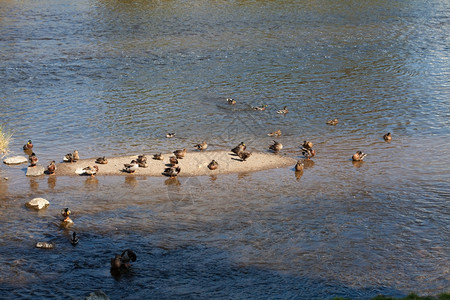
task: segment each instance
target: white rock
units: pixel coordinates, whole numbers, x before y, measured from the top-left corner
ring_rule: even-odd
[[[39,210],[48,206],[49,206],[49,202],[46,199],[42,198],[35,198],[26,203],[26,206],[37,209]]]
[[[44,167],[40,165],[36,165],[35,167],[28,167],[27,170],[26,176],[39,176],[44,174],[45,170],[45,168]]]
[[[41,242],[37,242],[36,246],[37,248],[52,249],[54,248],[54,244],[53,243]]]
[[[10,157],[6,158],[3,162],[6,164],[18,164],[27,163],[28,161],[28,159],[26,157],[22,156],[13,156],[15,157]]]

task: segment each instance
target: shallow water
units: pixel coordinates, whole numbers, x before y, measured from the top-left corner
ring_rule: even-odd
[[[165,152],[207,140],[211,149],[228,149],[244,140],[251,150],[266,150],[273,140],[265,134],[281,128],[284,155],[300,158],[299,145],[306,139],[313,141],[319,155],[300,177],[290,168],[212,177],[181,178],[174,182],[161,177],[25,177],[25,166],[0,166],[0,298],[83,297],[100,288],[111,298],[330,298],[340,296],[363,300],[380,294],[399,296],[412,292],[431,295],[450,290],[449,169],[449,68],[448,59],[449,5],[444,1],[378,1],[367,3],[357,1],[148,1],[79,1],[0,2],[0,121],[13,131],[12,154],[22,155],[21,146],[30,138],[42,165],[77,149],[83,158]],[[139,257],[129,274],[114,277],[109,271],[109,259],[126,248],[133,248]],[[49,208],[39,212],[26,209],[24,203],[37,196],[50,200]],[[74,228],[59,228],[59,211],[66,206],[73,211]],[[357,149],[368,153],[365,163],[355,164],[348,160]],[[37,241],[54,241],[55,249],[47,251],[33,247]],[[80,244],[74,247],[67,241],[73,229],[79,234]],[[251,111],[249,106],[268,104],[265,112]],[[392,131],[393,141],[386,144],[380,136]],[[284,116],[275,113],[286,104],[290,112]],[[338,126],[327,126],[325,121],[337,117]],[[238,105],[230,107],[224,99],[234,97]],[[174,139],[165,139],[166,132],[177,132]]]

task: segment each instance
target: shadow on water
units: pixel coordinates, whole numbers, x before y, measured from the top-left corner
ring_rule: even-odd
[[[392,287],[352,287],[335,280],[320,278],[312,274],[308,276],[298,276],[232,260],[230,253],[222,250],[201,245],[182,244],[175,247],[159,247],[139,242],[139,236],[134,236],[138,242],[132,246],[138,257],[128,271],[116,272],[110,270],[110,259],[130,245],[125,245],[106,237],[102,237],[92,234],[80,235],[80,244],[76,247],[71,246],[67,237],[55,239],[56,246],[53,250],[36,249],[32,252],[39,252],[39,259],[20,258],[2,265],[3,273],[14,273],[16,278],[2,279],[1,294],[19,297],[27,295],[33,298],[59,297],[82,298],[94,291],[100,289],[112,299],[156,298],[161,299],[197,298],[204,299],[218,298],[247,299],[276,298],[328,299],[336,297],[344,297],[354,299],[366,299],[382,294],[397,297],[406,295]],[[92,239],[103,239],[103,247],[93,246]],[[23,245],[18,252],[29,252],[31,245]]]

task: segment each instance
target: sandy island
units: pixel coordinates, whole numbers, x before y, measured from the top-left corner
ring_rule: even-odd
[[[295,159],[282,155],[271,153],[253,152],[251,156],[245,161],[241,161],[239,157],[228,151],[207,151],[199,152],[188,152],[184,158],[178,160],[181,168],[180,176],[198,176],[216,174],[223,174],[249,172],[292,166],[296,163]],[[96,158],[86,159],[80,159],[79,161],[71,163],[61,163],[57,164],[56,175],[74,175],[79,176],[75,172],[76,169],[96,165],[99,169],[97,175],[131,175],[154,176],[164,176],[162,173],[169,162],[169,157],[174,155],[171,153],[166,153],[163,160],[153,160],[153,154],[146,154],[148,167],[146,168],[140,168],[132,174],[127,173],[122,171],[125,164],[130,163],[132,159],[137,159],[138,155],[133,156],[113,157],[106,157],[109,163],[105,164],[99,164],[95,163]],[[212,160],[216,160],[219,164],[219,168],[215,170],[209,170],[208,165]]]

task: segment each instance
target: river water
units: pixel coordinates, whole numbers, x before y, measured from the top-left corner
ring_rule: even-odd
[[[100,288],[112,299],[177,298],[272,298],[325,299],[339,296],[362,300],[381,294],[398,297],[413,291],[422,295],[450,292],[450,207],[449,57],[450,7],[448,1],[139,1],[1,1],[0,11],[0,122],[14,133],[10,154],[23,155],[21,148],[29,138],[43,166],[77,149],[82,158],[167,152],[207,140],[211,149],[229,149],[243,140],[252,151],[266,151],[272,140],[266,133],[282,129],[283,155],[301,158],[299,145],[305,140],[313,141],[318,154],[299,177],[291,167],[252,173],[197,177],[180,177],[176,185],[162,177],[111,176],[83,177],[44,176],[27,179],[24,166],[0,166],[0,298],[82,298]],[[112,276],[108,260],[130,247],[139,257],[127,274]],[[40,212],[27,209],[23,204],[34,197],[44,197],[52,204]],[[75,225],[69,229],[59,227],[60,209],[70,207]],[[357,149],[369,154],[363,164],[353,164],[349,159]],[[37,241],[51,241],[56,245],[52,251],[34,248]],[[68,242],[72,230],[77,232],[81,241],[75,248]],[[251,111],[249,106],[268,104],[267,111]],[[392,143],[383,142],[382,135],[389,131],[393,136]],[[326,119],[339,118],[338,126],[325,125]],[[281,116],[275,112],[287,105],[289,113]],[[235,107],[225,103],[228,96],[237,100]],[[166,132],[177,132],[174,139],[165,139]]]

